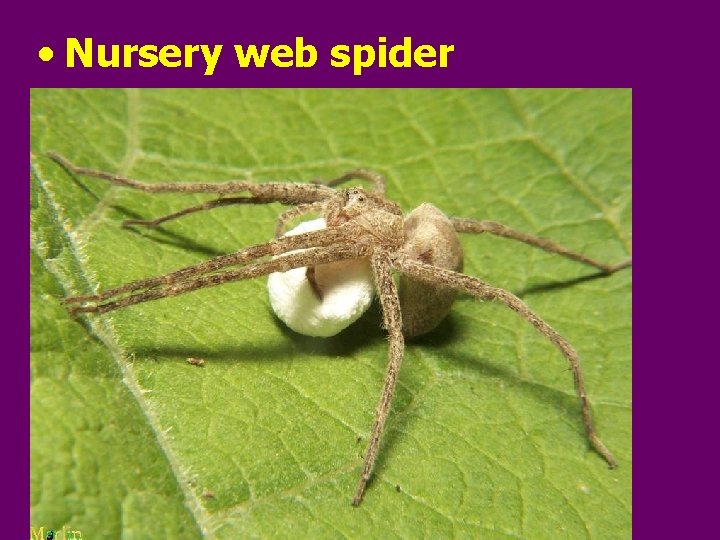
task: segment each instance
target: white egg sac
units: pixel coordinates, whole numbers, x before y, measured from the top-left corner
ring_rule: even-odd
[[[305,335],[317,337],[327,337],[335,335],[357,320],[369,308],[374,296],[373,278],[369,260],[365,259],[356,259],[315,266],[315,281],[323,299],[319,298],[307,277],[305,267],[293,269],[289,271],[270,274],[268,278],[268,289],[271,305],[276,315],[292,330]],[[320,218],[302,223],[285,234],[292,235],[324,229],[326,225],[324,218]]]

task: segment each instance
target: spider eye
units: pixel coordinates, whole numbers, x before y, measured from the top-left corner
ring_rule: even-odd
[[[367,198],[362,194],[362,190],[356,188],[348,190],[347,195],[347,199],[346,197],[347,202],[364,202]]]

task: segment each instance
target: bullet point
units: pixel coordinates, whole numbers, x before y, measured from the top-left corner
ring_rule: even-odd
[[[52,59],[53,57],[54,52],[53,51],[50,47],[45,46],[40,49],[38,54],[40,59],[46,62]]]

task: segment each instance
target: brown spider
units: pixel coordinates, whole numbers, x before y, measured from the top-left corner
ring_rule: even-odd
[[[447,217],[433,205],[423,204],[404,217],[398,205],[386,199],[384,177],[363,169],[354,170],[325,183],[256,183],[235,180],[222,183],[146,183],[105,172],[79,167],[52,151],[49,156],[71,173],[104,179],[114,184],[152,193],[217,193],[222,197],[152,220],[128,220],[123,224],[153,226],[190,213],[232,204],[260,204],[278,202],[292,207],[278,217],[275,239],[174,271],[164,275],[135,281],[99,293],[69,297],[64,300],[72,313],[88,312],[100,314],[139,303],[182,294],[206,287],[306,267],[308,279],[312,284],[315,266],[350,259],[366,259],[370,262],[382,310],[384,327],[389,335],[389,356],[386,375],[353,504],[359,505],[373,468],[404,353],[404,338],[418,336],[434,329],[447,314],[458,290],[482,300],[496,300],[516,312],[558,348],[570,365],[589,442],[613,469],[617,461],[595,432],[577,352],[568,342],[512,293],[461,273],[463,253],[456,232],[488,233],[516,240],[594,267],[608,274],[631,265],[631,259],[614,265],[601,263],[545,239],[511,229],[496,222]],[[310,213],[319,213],[326,219],[326,229],[289,236],[279,236],[289,220]],[[351,179],[368,180],[373,186],[371,191],[360,188],[333,189]],[[393,281],[393,270],[401,274],[399,289]],[[249,195],[229,197],[224,195],[239,193]]]

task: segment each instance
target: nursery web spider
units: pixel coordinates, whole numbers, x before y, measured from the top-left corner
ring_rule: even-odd
[[[139,280],[97,293],[69,297],[64,300],[72,313],[88,312],[100,314],[139,303],[187,293],[198,289],[307,266],[309,281],[316,266],[348,259],[366,259],[370,263],[382,310],[384,327],[389,335],[389,355],[385,379],[353,504],[360,504],[374,465],[404,354],[404,339],[426,333],[436,327],[448,312],[458,291],[482,300],[495,300],[514,311],[559,349],[571,368],[588,441],[613,469],[618,463],[595,431],[577,352],[568,342],[512,293],[461,273],[462,253],[457,233],[487,233],[519,241],[588,265],[608,275],[631,265],[631,258],[616,265],[602,263],[543,238],[517,231],[495,222],[461,218],[448,218],[433,205],[423,204],[404,217],[398,205],[385,198],[385,182],[382,176],[363,169],[354,170],[325,183],[258,183],[236,180],[219,183],[146,183],[113,174],[77,166],[54,152],[48,156],[72,174],[104,179],[116,185],[152,193],[215,193],[220,197],[153,220],[127,220],[124,224],[153,226],[195,212],[232,204],[262,204],[276,202],[292,207],[278,217],[275,239],[158,276]],[[288,220],[311,213],[325,217],[326,229],[290,236],[280,236]],[[334,188],[352,179],[369,181],[373,188]],[[392,272],[400,273],[400,286],[396,288]]]

